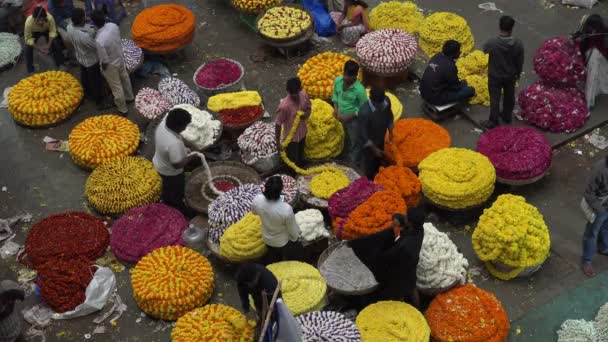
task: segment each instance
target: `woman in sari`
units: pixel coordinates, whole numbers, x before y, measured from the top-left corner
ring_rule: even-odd
[[[341,40],[346,45],[351,46],[355,46],[360,37],[367,33],[369,29],[368,24],[368,13],[367,11],[368,5],[364,2],[360,0],[346,0],[344,4],[344,12],[331,12],[331,16],[334,21]]]
[[[588,107],[593,108],[596,96],[600,94],[608,94],[608,30],[601,16],[597,14],[593,14],[588,16],[583,17],[580,28],[576,35],[578,38],[582,55],[585,60],[586,70],[585,95]]]

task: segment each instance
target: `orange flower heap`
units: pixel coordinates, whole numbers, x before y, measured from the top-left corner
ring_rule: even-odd
[[[387,167],[381,167],[379,172],[374,179],[374,183],[378,184],[383,186],[385,190],[394,191],[402,196],[408,207],[416,207],[418,204],[420,199],[421,185],[418,178],[409,168],[402,166],[391,166]]]
[[[244,342],[253,341],[255,322],[249,320],[239,311],[229,306],[221,304],[210,304],[203,307],[191,311],[179,318],[172,332],[172,341],[177,342],[205,341],[209,342],[240,341]]]
[[[443,148],[450,147],[451,143],[451,139],[449,133],[444,128],[430,120],[422,119],[402,119],[395,122],[394,131],[393,129],[394,137],[393,143],[389,142],[388,133],[385,140],[386,147],[385,150],[389,159],[399,165],[410,167],[417,167],[421,161],[433,152]]]
[[[175,320],[191,310],[205,304],[210,298],[214,288],[214,274],[210,262],[202,255],[188,248],[180,246],[170,246],[159,248],[142,258],[131,272],[133,295],[136,302],[141,310],[154,317],[166,320]]]
[[[351,57],[343,54],[331,52],[325,52],[316,55],[308,59],[302,66],[298,72],[298,77],[301,79],[303,87],[309,95],[313,98],[327,99],[331,98],[333,90],[333,83],[336,77],[342,75],[345,62],[355,59]]]
[[[510,325],[506,312],[494,295],[471,284],[466,284],[436,296],[430,305],[426,313],[426,317],[431,330],[432,341],[443,342],[471,342],[475,341],[496,342],[502,342],[506,341],[509,333]]]
[[[195,17],[193,13],[185,7],[174,4],[167,4],[165,5],[159,5],[143,10],[135,19],[132,26],[131,34],[136,44],[142,49],[154,52],[171,52],[187,44],[192,40],[195,29]]]

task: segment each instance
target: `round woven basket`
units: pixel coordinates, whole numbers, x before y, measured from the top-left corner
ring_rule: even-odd
[[[269,8],[259,14],[258,15],[255,21],[256,29],[259,22],[266,12],[272,8],[279,7],[290,7],[298,9],[306,12],[309,16],[311,20],[310,24],[307,28],[297,35],[292,37],[284,38],[272,38],[264,35],[258,30],[259,36],[266,41],[272,43],[276,43],[283,44],[292,42],[298,40],[304,36],[309,34],[309,32],[314,31],[314,22],[312,14],[308,10],[302,6],[297,4],[288,4],[284,3],[282,4],[276,5]]]
[[[545,170],[543,173],[535,177],[528,179],[516,180],[512,180],[501,178],[497,176],[496,181],[501,184],[513,186],[522,186],[531,184],[535,183],[539,181],[547,174],[548,170]]]
[[[193,75],[192,79],[194,84],[201,90],[205,92],[209,96],[219,93],[226,92],[239,91],[242,87],[242,80],[245,74],[245,70],[241,63],[235,60],[226,58],[221,58],[217,60],[224,60],[232,62],[239,66],[241,73],[240,77],[235,81],[229,84],[224,85],[214,88],[207,88],[199,85],[196,81],[196,75],[204,68],[207,63],[203,63],[202,65],[197,68]]]
[[[334,292],[342,295],[353,296],[358,296],[368,294],[373,292],[380,286],[378,284],[372,287],[355,291],[349,291],[338,288],[333,288],[328,282],[327,287],[329,288]],[[328,246],[328,248],[323,251],[320,255],[317,262],[317,269],[321,270],[320,269],[322,265],[336,248],[340,247],[344,242],[337,242],[339,243],[334,243]]]
[[[303,203],[305,206],[317,209],[327,209],[328,205],[328,201],[324,199],[318,198],[313,195],[310,190],[310,183],[312,179],[316,174],[310,175],[300,175],[296,178],[299,195],[299,202]],[[339,161],[334,161],[329,163],[325,163],[307,166],[308,168],[316,166],[326,165],[338,167],[345,172],[351,183],[361,176],[358,171],[347,163]]]
[[[529,277],[536,273],[536,272],[540,270],[544,262],[544,261],[538,265],[531,266],[524,269],[514,278],[524,278]],[[516,267],[511,266],[498,262],[489,262],[499,271],[505,273],[512,271]]]

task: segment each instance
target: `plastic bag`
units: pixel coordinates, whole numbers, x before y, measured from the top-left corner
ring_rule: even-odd
[[[93,278],[87,287],[85,293],[86,297],[85,302],[77,306],[74,310],[62,313],[56,313],[51,317],[54,319],[66,319],[88,315],[89,314],[102,309],[116,288],[116,279],[114,274],[111,269],[104,267],[97,266],[98,268]]]
[[[332,19],[327,10],[322,4],[319,0],[303,0],[301,5],[312,13],[313,18],[315,26],[315,32],[320,36],[324,37],[331,36],[336,34],[336,28],[335,24]]]

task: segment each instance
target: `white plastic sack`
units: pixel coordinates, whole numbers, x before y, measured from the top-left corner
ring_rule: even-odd
[[[108,300],[116,288],[116,279],[112,270],[105,267],[97,266],[98,268],[93,277],[85,292],[86,297],[85,302],[77,306],[74,310],[62,313],[56,313],[51,317],[54,319],[68,319],[87,315],[100,310],[105,306]]]
[[[590,9],[597,3],[597,0],[562,0],[562,4],[565,5],[575,6]]]

